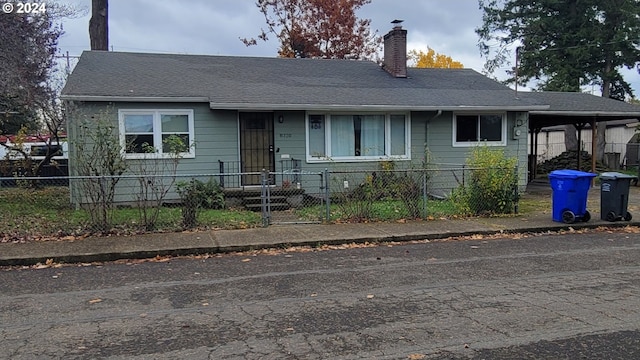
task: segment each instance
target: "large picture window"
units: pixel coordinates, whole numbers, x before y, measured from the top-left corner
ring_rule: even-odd
[[[506,122],[503,114],[454,114],[453,131],[453,146],[472,146],[481,143],[489,145],[503,146],[506,145]]]
[[[167,156],[174,151],[178,151],[182,157],[191,157],[195,156],[193,144],[194,140],[193,126],[193,110],[119,110],[119,122],[121,142],[125,153],[128,158],[142,158],[150,156],[156,156],[160,157]],[[181,139],[182,149],[176,148],[176,142],[171,141],[173,136]]]
[[[307,118],[308,151],[307,152],[307,161],[355,161],[389,159],[410,159],[408,135],[408,116],[404,114],[309,114]]]

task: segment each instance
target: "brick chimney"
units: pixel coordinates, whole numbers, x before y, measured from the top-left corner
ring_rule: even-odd
[[[383,68],[393,76],[399,78],[407,78],[407,50],[406,48],[407,30],[402,29],[402,20],[395,20],[391,22],[395,26],[384,37],[384,55]]]

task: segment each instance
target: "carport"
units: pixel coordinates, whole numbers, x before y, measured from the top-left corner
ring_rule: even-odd
[[[640,106],[612,99],[605,98],[584,93],[572,92],[519,92],[519,97],[531,100],[537,103],[549,105],[548,109],[529,112],[530,155],[529,170],[529,181],[536,175],[537,161],[538,136],[542,128],[553,126],[572,124],[577,130],[589,128],[597,130],[597,122],[627,119],[640,119]],[[591,170],[595,173],[597,147],[596,140],[598,131],[592,131],[592,159]],[[578,143],[581,143],[581,132],[578,130]],[[578,151],[578,168],[580,168],[580,155]]]

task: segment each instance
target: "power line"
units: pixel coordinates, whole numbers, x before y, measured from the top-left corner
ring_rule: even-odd
[[[67,50],[66,54],[62,55],[57,55],[53,57],[58,58],[62,58],[66,59],[67,64],[67,68],[70,68],[70,59],[73,58],[80,58],[80,56],[78,55],[69,55],[69,53]]]

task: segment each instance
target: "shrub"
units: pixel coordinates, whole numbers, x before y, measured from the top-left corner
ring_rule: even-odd
[[[194,227],[197,223],[197,212],[199,208],[214,209],[223,209],[225,204],[223,190],[215,180],[211,179],[207,182],[203,182],[197,179],[193,179],[188,182],[179,182],[177,185],[177,191],[181,198],[182,202],[182,206],[183,226],[187,228]]]
[[[492,149],[486,146],[480,146],[473,149],[470,156],[467,160],[467,165],[471,167],[470,178],[463,187],[456,190],[453,195],[454,199],[459,203],[462,210],[467,210],[475,215],[490,214],[506,214],[512,212],[518,200],[516,191],[518,178],[517,169],[517,158],[507,158],[502,149]]]

